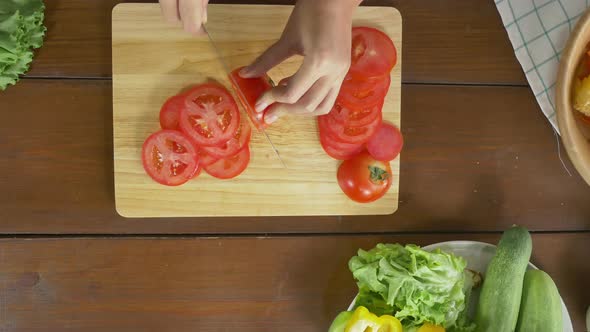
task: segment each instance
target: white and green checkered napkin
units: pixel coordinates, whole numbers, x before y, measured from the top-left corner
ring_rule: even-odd
[[[560,56],[570,33],[573,29],[578,19],[590,5],[590,0],[495,0],[495,2],[518,59],[523,68],[529,83],[543,112],[556,130],[558,130],[555,109],[555,88]]]

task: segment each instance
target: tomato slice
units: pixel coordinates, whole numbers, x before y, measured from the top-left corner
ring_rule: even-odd
[[[268,108],[262,112],[256,112],[255,105],[258,98],[266,91],[272,88],[270,78],[266,75],[262,77],[252,78],[243,78],[238,74],[243,67],[241,67],[231,72],[229,77],[232,84],[237,93],[238,96],[249,117],[258,130],[266,128],[269,125],[264,122],[264,115],[268,109]]]
[[[371,156],[377,160],[384,161],[390,161],[396,158],[402,150],[403,144],[403,137],[398,128],[390,124],[382,123],[374,135],[369,140],[367,143],[367,150]]]
[[[157,182],[165,185],[174,186],[180,185],[186,182],[194,176],[198,169],[199,165],[197,154],[197,149],[190,140],[190,139],[180,132],[172,130],[161,130],[149,136],[144,143],[142,149],[142,158],[143,166],[149,176]]]
[[[346,160],[352,158],[363,150],[363,144],[352,144],[342,143],[335,140],[324,130],[320,130],[320,142],[322,147],[327,154],[331,157],[338,160]]]
[[[387,75],[395,66],[397,59],[397,52],[394,44],[390,38],[384,33],[374,28],[366,27],[353,27],[352,32],[351,65],[349,73],[353,78],[362,80],[364,79],[380,77]]]
[[[202,150],[214,158],[219,159],[234,155],[245,146],[250,142],[251,136],[251,126],[246,120],[242,120],[240,126],[233,137],[228,141],[221,146],[203,147]]]
[[[192,89],[186,94],[185,107],[181,110],[180,115],[179,122],[181,130],[186,134],[199,146],[218,146],[228,141],[237,131],[240,121],[240,117],[237,105],[229,92],[223,86],[216,84],[209,83],[200,85]]]
[[[168,98],[161,108],[159,117],[161,128],[164,129],[179,130],[179,118],[180,112],[185,106],[185,101],[186,97],[181,94]]]
[[[221,158],[218,158],[210,155],[202,149],[199,149],[197,153],[199,161],[199,164],[203,167],[207,166],[215,162]]]
[[[379,79],[363,80],[355,80],[349,77],[343,82],[337,100],[340,104],[350,107],[354,109],[363,107],[364,108],[373,107],[371,106],[382,104],[385,96],[387,93],[390,85],[391,79],[389,75]]]
[[[200,162],[199,161],[197,168],[191,178],[192,179],[194,179],[198,177],[202,172],[202,168],[203,168]]]
[[[364,126],[374,121],[378,114],[382,111],[383,101],[376,105],[369,107],[361,107],[354,109],[347,106],[340,105],[337,101],[328,115],[333,118],[338,122],[352,126]]]
[[[374,201],[380,198],[387,192],[391,185],[392,181],[392,172],[389,163],[375,160],[365,150],[351,159],[342,162],[337,171],[337,177],[339,185],[343,192],[351,199],[357,202],[366,203]]]
[[[326,121],[323,125],[334,138],[340,142],[352,144],[361,144],[366,143],[377,130],[382,121],[382,115],[380,111],[376,118],[369,124],[362,126],[354,126],[344,123],[340,123],[332,117],[328,115],[325,115],[318,117],[318,121]]]
[[[246,168],[250,160],[250,150],[248,146],[246,146],[235,155],[230,157],[221,159],[207,166],[204,166],[205,171],[214,177],[221,179],[228,179],[233,178],[241,174]]]

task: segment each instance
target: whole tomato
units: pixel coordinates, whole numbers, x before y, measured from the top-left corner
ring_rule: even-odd
[[[368,152],[364,151],[353,158],[342,162],[338,169],[337,176],[339,185],[343,192],[351,199],[357,202],[366,203],[374,201],[382,197],[391,186],[392,179],[392,173],[389,163],[375,160]]]

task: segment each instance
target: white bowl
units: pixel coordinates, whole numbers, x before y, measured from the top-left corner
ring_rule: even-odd
[[[496,249],[496,246],[491,244],[475,241],[450,241],[433,244],[423,247],[424,250],[431,251],[438,248],[445,252],[452,253],[457,256],[463,257],[467,263],[467,268],[485,274],[487,267],[495,253]],[[572,322],[563,300],[561,300],[562,304],[563,326],[563,332],[573,332]],[[479,296],[479,289],[477,289],[472,294],[473,298],[470,302],[469,312],[473,315]],[[348,308],[348,310],[352,310],[356,300],[356,296]],[[529,262],[528,267],[530,269],[539,269]]]

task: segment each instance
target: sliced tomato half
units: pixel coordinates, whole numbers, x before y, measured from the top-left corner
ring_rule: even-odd
[[[181,111],[179,121],[180,129],[192,139],[198,146],[218,146],[226,142],[233,137],[237,130],[240,122],[240,117],[237,105],[229,92],[223,86],[216,84],[209,83],[197,86],[190,90],[186,95],[185,106]]]
[[[201,149],[206,153],[214,158],[219,159],[234,155],[245,146],[249,144],[251,137],[251,127],[247,120],[242,119],[239,127],[234,136],[228,141],[220,146],[204,147]]]
[[[394,44],[390,38],[383,32],[374,28],[366,27],[354,27],[352,31],[351,64],[349,73],[353,78],[361,80],[385,76],[393,69],[397,61],[397,52]]]
[[[389,75],[382,78],[367,80],[355,80],[350,77],[343,82],[337,100],[339,104],[355,109],[373,107],[371,106],[382,104],[385,96],[387,93],[390,85],[391,79]]]
[[[402,150],[403,144],[403,138],[401,133],[397,127],[387,123],[382,123],[374,135],[369,140],[367,143],[367,150],[372,157],[380,161],[390,161],[396,158]]]
[[[142,151],[142,158],[143,166],[149,176],[157,182],[165,185],[174,186],[180,185],[186,182],[194,176],[198,170],[199,164],[197,153],[197,149],[187,136],[178,131],[170,130],[161,130],[150,135],[143,144]]]
[[[362,151],[364,146],[363,144],[350,144],[339,142],[333,139],[327,131],[320,129],[320,142],[322,147],[327,154],[331,157],[338,160],[346,160],[351,158]]]
[[[376,131],[382,121],[382,115],[380,111],[377,117],[369,124],[362,126],[352,126],[348,124],[339,122],[328,115],[320,116],[318,121],[324,121],[327,123],[323,124],[334,138],[338,141],[351,144],[362,144],[367,142]]]
[[[382,111],[383,101],[376,105],[368,107],[361,107],[354,109],[347,106],[341,105],[337,102],[333,107],[329,114],[330,117],[334,118],[337,122],[350,125],[351,126],[363,126],[373,122],[376,117],[378,117],[379,113]]]
[[[215,162],[220,159],[210,155],[202,149],[199,149],[197,153],[199,161],[199,164],[203,167],[207,166]]]
[[[213,163],[207,166],[204,166],[205,171],[212,176],[221,179],[228,179],[233,178],[241,174],[246,168],[250,160],[250,150],[248,146],[246,146],[235,155],[230,157],[220,159]]]
[[[270,79],[267,75],[255,78],[243,78],[238,74],[243,67],[241,67],[231,72],[229,78],[241,102],[252,122],[259,130],[267,127],[268,126],[264,121],[265,110],[261,112],[256,112],[255,105],[258,98],[266,91],[272,88],[272,85]]]
[[[175,95],[167,99],[165,103],[162,105],[159,116],[160,124],[162,129],[179,130],[179,118],[181,110],[185,107],[185,101],[186,97],[180,93],[179,95]]]

